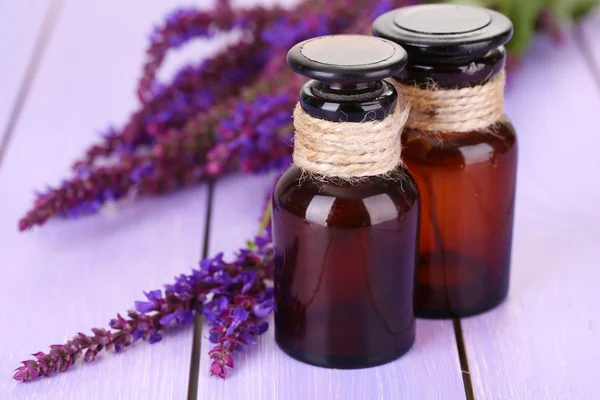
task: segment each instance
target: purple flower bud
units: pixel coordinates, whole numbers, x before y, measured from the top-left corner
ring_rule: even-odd
[[[250,329],[245,329],[247,330],[242,331],[240,335],[242,340],[245,345],[252,345],[257,343],[254,332]],[[243,349],[243,346],[242,348],[239,349]]]
[[[92,332],[98,337],[102,337],[107,335],[107,331],[105,329],[101,328],[92,328]],[[60,346],[61,349],[62,347],[62,345],[59,345],[56,347]]]
[[[270,238],[261,236],[256,236],[254,240],[254,243],[259,247],[257,248],[261,249],[271,244],[271,242]]]
[[[41,372],[41,374],[46,375],[49,373],[51,369],[49,364],[44,360],[42,360],[38,359],[38,366]]]
[[[170,313],[172,314],[168,314],[161,318],[159,322],[162,326],[166,326],[167,325],[177,317],[177,313]]]
[[[133,344],[133,335],[129,334],[127,334],[123,336],[121,340],[121,345],[124,347],[129,346],[132,342]]]
[[[211,359],[217,359],[221,357],[223,352],[222,346],[220,345],[216,345],[218,346],[213,347],[213,349],[209,350],[208,355],[209,355]]]
[[[62,372],[66,371],[69,368],[70,364],[70,358],[69,356],[65,356],[65,358],[61,360],[61,363],[59,367],[59,371]]]
[[[269,299],[265,301],[260,303],[255,304],[253,308],[253,312],[257,317],[262,318],[266,317],[266,316],[272,312],[275,306],[275,303],[273,299]]]
[[[200,269],[212,274],[219,271],[223,268],[225,264],[223,261],[223,252],[216,254],[216,257],[203,259],[200,263]]]
[[[35,362],[30,360],[25,362],[24,363],[25,368],[30,376],[33,378],[39,376],[40,371]]]
[[[222,364],[217,361],[214,361],[211,366],[210,370],[210,374],[211,376],[216,375],[223,379],[227,378],[226,377],[226,371]]]
[[[228,298],[224,296],[220,296],[215,298],[210,302],[204,305],[204,314],[209,322],[215,322],[220,315],[227,307],[229,303]]]
[[[190,324],[194,322],[195,318],[193,311],[189,310],[187,310],[182,312],[178,313],[177,318],[179,322],[181,325],[186,324]]]
[[[109,323],[109,326],[113,329],[121,329],[122,327],[121,323],[116,319],[111,319]]]
[[[267,321],[260,321],[256,327],[257,334],[260,335],[264,333],[268,330],[268,327],[269,325]]]
[[[223,358],[225,365],[231,368],[235,367],[234,366],[234,361],[233,357],[230,353],[226,355]]]
[[[140,339],[144,337],[144,331],[143,331],[138,328],[139,329],[135,329],[132,333],[133,340],[134,342],[139,340]]]
[[[144,293],[148,300],[152,302],[157,302],[162,299],[162,292],[159,290],[154,290],[147,293],[145,291]]]
[[[137,330],[144,332],[144,331],[148,330],[148,324],[144,323],[140,323],[137,328]]]
[[[176,278],[176,280],[175,284],[171,285],[165,285],[165,289],[168,291],[179,294],[184,294],[186,293],[192,288],[190,284],[187,279],[188,277],[185,275],[181,274],[180,276]]]
[[[135,182],[139,182],[143,177],[150,175],[154,172],[154,166],[151,162],[146,162],[141,166],[133,170],[130,174],[130,179]]]
[[[270,288],[267,288],[261,292],[256,296],[256,301],[258,302],[262,302],[270,299],[274,299],[274,288],[272,287],[268,287]]]
[[[233,312],[233,321],[226,331],[226,335],[229,336],[233,335],[234,331],[245,321],[248,319],[249,314],[247,310],[241,307],[237,307]]]
[[[90,347],[86,352],[84,357],[84,361],[89,362],[93,361],[99,352],[95,350],[95,349]]]
[[[240,323],[247,320],[249,316],[249,314],[247,310],[241,307],[237,307],[234,311],[233,313],[234,321]]]
[[[103,346],[108,346],[112,343],[112,339],[110,333],[110,331],[107,336],[105,336],[101,337],[98,341],[99,344]]]
[[[19,367],[14,371],[16,371],[14,375],[13,374],[13,379],[20,381],[26,382],[32,379],[29,373],[25,367]]]
[[[209,341],[214,344],[220,343],[219,342],[219,337],[220,333],[218,331],[214,330],[211,329],[209,333]]]
[[[79,346],[86,346],[90,344],[90,338],[86,335],[80,332],[78,335],[73,338],[73,341]]]
[[[155,303],[151,302],[139,301],[135,301],[135,308],[138,312],[143,313],[147,313],[155,310],[157,306]]]
[[[150,335],[149,342],[152,344],[156,343],[162,340],[162,336],[157,332],[156,331],[152,331]]]
[[[256,272],[255,272],[251,270],[247,270],[247,271],[242,272],[241,276],[240,274],[241,279],[244,284],[242,289],[242,293],[244,294],[248,292],[251,289],[255,282],[257,277]]]

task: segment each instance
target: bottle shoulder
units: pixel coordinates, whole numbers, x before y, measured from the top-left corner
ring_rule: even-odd
[[[381,177],[371,177],[362,179],[355,183],[351,183],[324,178],[319,178],[303,173],[297,166],[292,165],[279,179],[275,188],[273,199],[274,212],[283,211],[311,222],[327,226],[344,227],[348,228],[374,225],[386,221],[400,218],[417,208],[418,198],[418,191],[412,175],[404,168],[400,168],[393,173],[393,179]]]
[[[418,162],[433,165],[459,164],[466,165],[492,161],[499,157],[516,157],[517,149],[517,138],[515,129],[510,119],[506,118],[502,121],[485,130],[461,133],[446,133],[440,134],[424,132],[406,127],[402,135],[403,155],[411,162]]]

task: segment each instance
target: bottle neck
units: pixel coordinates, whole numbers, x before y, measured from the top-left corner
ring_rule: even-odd
[[[505,55],[504,49],[498,49],[476,59],[472,59],[466,63],[425,64],[413,62],[400,77],[396,77],[394,83],[403,100],[412,106],[406,126],[423,132],[444,133],[461,133],[485,130],[504,119]]]
[[[503,46],[476,58],[444,60],[424,59],[412,62],[399,74],[394,78],[404,85],[411,85],[425,87],[433,82],[443,89],[456,89],[481,85],[488,82],[503,70],[506,62],[506,52]]]
[[[385,92],[385,87],[382,81],[378,81],[358,83],[326,83],[318,81],[312,81],[311,88],[311,92],[318,97],[328,101],[344,103],[353,102],[362,102],[375,100]]]
[[[300,105],[311,117],[336,122],[363,122],[367,120],[382,120],[393,111],[397,101],[397,92],[390,83],[383,81],[364,83],[325,84],[318,81],[312,80],[304,84],[300,92]]]

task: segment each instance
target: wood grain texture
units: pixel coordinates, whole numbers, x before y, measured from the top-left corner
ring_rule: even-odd
[[[148,31],[173,6],[161,1],[137,1],[105,0],[101,2],[85,2],[69,0],[66,4],[16,128],[0,172],[0,222],[0,251],[2,255],[2,288],[0,301],[4,306],[0,316],[0,399],[186,399],[193,332],[191,327],[170,333],[166,339],[154,346],[141,342],[122,354],[104,354],[92,364],[79,364],[67,373],[27,384],[11,381],[12,370],[31,353],[40,350],[47,351],[49,344],[64,342],[79,331],[88,332],[93,326],[106,327],[110,318],[133,307],[134,300],[143,298],[142,291],[160,288],[177,274],[187,272],[196,265],[202,247],[207,190],[203,187],[160,198],[143,200],[134,206],[125,205],[117,211],[108,209],[100,215],[76,221],[54,222],[33,232],[18,234],[16,228],[17,219],[32,204],[32,189],[60,182],[73,159],[82,154],[86,146],[97,139],[96,133],[110,121],[121,122],[136,103],[133,91],[141,65]]]
[[[274,342],[272,326],[261,340],[259,344],[238,355],[236,366],[225,382],[209,375],[210,360],[207,354],[212,344],[204,337],[200,365],[198,399],[224,400],[245,398],[266,400],[307,399],[315,400],[386,399],[464,399],[464,392],[452,323],[448,321],[420,321],[417,325],[417,341],[415,347],[405,356],[396,362],[377,368],[349,371],[322,369],[297,362],[280,351]],[[240,176],[220,181],[216,187],[210,241],[211,253],[221,251],[231,252],[237,249],[255,233],[264,196],[272,181],[271,177],[256,177]]]
[[[573,37],[569,35],[565,44],[559,48],[546,37],[540,37],[528,54],[521,69],[511,76],[508,92],[508,113],[514,120],[519,138],[520,152],[511,287],[508,301],[495,310],[475,318],[464,319],[462,323],[475,393],[478,399],[596,399],[600,394],[600,383],[597,372],[600,366],[600,349],[598,345],[600,318],[598,282],[600,278],[600,212],[599,159],[600,138],[597,121],[600,104],[600,93]]]
[[[585,52],[589,52],[588,56],[590,57],[589,64],[592,69],[593,67],[597,82],[600,88],[600,11],[600,7],[592,14],[584,18],[581,24],[579,33],[581,33],[579,40],[583,40],[583,47]]]
[[[33,55],[35,44],[41,29],[43,20],[53,0],[22,0],[18,1],[0,1],[0,50],[2,56],[2,62],[0,66],[0,136],[3,135],[24,78],[27,67]]]

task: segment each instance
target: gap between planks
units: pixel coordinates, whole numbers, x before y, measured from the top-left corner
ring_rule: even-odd
[[[199,374],[201,354],[202,329],[203,321],[203,316],[201,315],[195,317],[192,347],[191,349],[192,353],[191,357],[187,399],[190,400],[197,400],[199,379]],[[206,215],[205,222],[204,241],[201,254],[201,258],[203,259],[208,257],[208,251],[210,243],[210,234],[211,220],[213,205],[215,182],[211,181],[208,185]]]
[[[0,168],[10,142],[15,127],[18,121],[42,59],[45,50],[55,29],[60,12],[63,8],[64,0],[52,0],[47,10],[41,27],[36,39],[32,53],[24,75],[21,82],[17,95],[2,135],[0,135]]]
[[[453,319],[453,324],[460,364],[466,400],[474,400],[475,398],[471,378],[465,344],[463,335],[461,322],[460,318]]]

